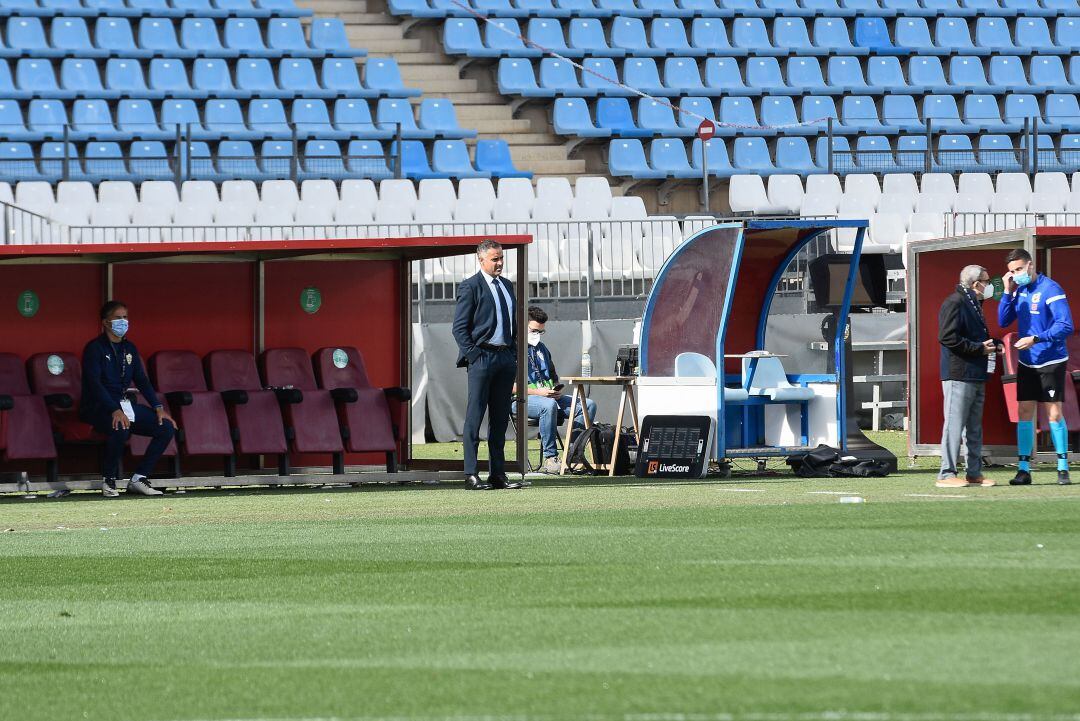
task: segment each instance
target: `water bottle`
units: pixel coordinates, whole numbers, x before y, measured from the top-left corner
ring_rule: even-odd
[[[588,351],[584,351],[582,354],[581,365],[581,377],[591,377],[591,357]]]

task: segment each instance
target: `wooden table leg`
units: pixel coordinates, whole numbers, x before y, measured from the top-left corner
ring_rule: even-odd
[[[577,404],[577,400],[579,392],[583,393],[583,386],[575,382],[572,392],[569,421],[566,442],[565,441],[560,468],[560,476],[565,474],[568,467],[569,451],[572,444],[572,439],[573,427]]]
[[[624,416],[627,397],[627,386],[623,385],[621,390],[618,410],[615,424],[613,445],[612,449],[611,456],[608,462],[608,477],[614,477],[615,473],[615,465],[618,451],[621,439],[621,429]]]

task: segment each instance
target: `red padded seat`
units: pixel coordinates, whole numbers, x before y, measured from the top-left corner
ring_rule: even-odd
[[[208,390],[201,360],[193,351],[159,351],[151,358],[150,371],[157,391],[165,396],[182,432],[182,441],[186,453],[192,455],[222,455],[232,459],[234,451],[228,417],[223,399],[220,393]],[[227,475],[234,475],[231,464],[227,462]]]
[[[50,416],[43,396],[32,394],[28,381],[26,369],[23,362],[16,354],[0,353],[0,395],[10,396],[14,404],[12,408],[0,413],[0,435],[4,458],[9,461],[26,460],[55,460],[57,455]],[[55,468],[50,464],[50,481],[55,474]]]
[[[282,473],[288,473],[285,455],[288,450],[280,408],[274,392],[264,389],[258,374],[253,354],[242,350],[220,350],[209,353],[204,362],[210,389],[221,394],[224,398],[231,426],[235,433],[237,453],[246,454],[278,454]]]
[[[319,389],[316,383],[310,358],[304,349],[297,348],[267,349],[261,356],[262,376],[269,387],[280,389],[292,389],[300,391],[299,398],[294,394],[282,393],[283,402],[282,406],[286,423],[291,432],[292,450],[301,453],[334,453],[335,474],[343,472],[343,450],[342,435],[333,398],[328,390]]]

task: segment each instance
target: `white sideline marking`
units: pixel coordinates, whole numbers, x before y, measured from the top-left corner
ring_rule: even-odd
[[[962,499],[972,497],[967,495],[934,494],[905,494],[906,497],[925,498],[958,498]]]
[[[752,489],[730,488],[720,488],[717,490],[732,492],[746,492],[750,493],[759,492],[766,492],[766,489]]]
[[[825,491],[812,491],[810,492],[806,492],[807,494],[834,495],[854,495],[853,492]]]
[[[827,711],[804,713],[682,713],[618,714],[584,714],[572,716],[526,715],[375,716],[351,717],[272,717],[217,719],[177,719],[174,721],[566,721],[570,720],[579,721],[1080,721],[1080,714],[1045,714],[984,712],[962,713],[911,713]]]

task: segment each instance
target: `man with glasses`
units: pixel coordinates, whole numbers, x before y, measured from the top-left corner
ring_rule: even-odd
[[[1066,373],[1068,354],[1066,340],[1074,331],[1068,300],[1061,286],[1045,275],[1036,272],[1032,256],[1025,249],[1015,249],[1007,257],[1008,272],[1004,275],[1005,293],[999,305],[999,324],[1003,329],[1017,321],[1019,338],[1015,346],[1019,353],[1016,385],[1019,404],[1019,420],[1017,426],[1019,470],[1010,485],[1031,485],[1030,463],[1035,443],[1035,420],[1038,406],[1041,402],[1048,416],[1051,437],[1057,457],[1057,483],[1064,485],[1070,484],[1068,457],[1068,432],[1062,405],[1066,382],[1071,382]]]
[[[569,415],[571,396],[562,394],[563,385],[559,383],[559,378],[550,351],[542,341],[548,316],[542,308],[532,305],[528,310],[528,342],[527,359],[528,369],[527,414],[530,419],[537,419],[539,427],[543,460],[540,472],[557,475],[561,471],[556,442],[560,415],[564,418]],[[596,404],[592,399],[585,400],[590,419],[595,418]],[[584,427],[582,408],[578,407],[574,427]]]
[[[944,424],[941,443],[942,462],[936,486],[942,488],[974,486],[993,486],[995,482],[982,475],[983,413],[986,381],[996,368],[999,345],[990,335],[981,307],[983,302],[993,297],[994,289],[986,269],[977,265],[970,265],[961,270],[959,286],[944,300],[939,313],[939,340],[941,347],[941,377],[944,401]],[[966,444],[967,458],[964,479],[957,476],[962,441]]]

